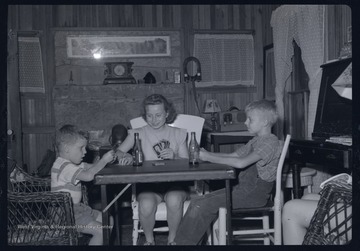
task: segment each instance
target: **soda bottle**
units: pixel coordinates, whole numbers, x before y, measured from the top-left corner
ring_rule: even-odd
[[[189,145],[189,164],[194,166],[199,164],[199,154],[200,148],[195,136],[195,132],[191,132],[191,139]]]
[[[135,141],[132,155],[133,157],[133,166],[141,166],[143,163],[143,154],[141,146],[141,142],[139,138],[139,133],[135,133],[134,136]]]

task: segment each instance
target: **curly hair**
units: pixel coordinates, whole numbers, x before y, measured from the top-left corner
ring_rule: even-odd
[[[55,144],[56,150],[59,151],[62,146],[66,144],[75,144],[79,139],[83,139],[88,140],[89,136],[87,132],[81,130],[77,127],[73,125],[68,124],[63,126],[56,132]]]
[[[262,100],[260,100],[254,101],[250,103],[245,107],[245,111],[246,113],[252,110],[258,110],[264,113],[271,125],[274,125],[277,121],[278,117],[277,108],[274,102],[264,99]]]
[[[142,105],[142,116],[146,122],[146,106],[150,105],[163,104],[164,106],[165,112],[168,113],[168,117],[166,119],[166,123],[169,124],[170,124],[176,119],[177,115],[176,111],[172,103],[168,101],[165,97],[159,94],[152,94],[144,99]]]

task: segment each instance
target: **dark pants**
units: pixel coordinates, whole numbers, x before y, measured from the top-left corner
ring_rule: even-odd
[[[175,239],[176,245],[197,245],[201,240],[206,231],[210,226],[210,225],[217,217],[218,211],[220,207],[226,207],[226,200],[225,189],[221,189],[205,195],[196,197],[192,199],[188,209],[181,222]],[[257,169],[253,166],[239,173],[239,184],[233,187],[232,194],[232,204],[233,208],[247,208],[264,206],[268,201],[274,182],[267,182],[258,177]]]

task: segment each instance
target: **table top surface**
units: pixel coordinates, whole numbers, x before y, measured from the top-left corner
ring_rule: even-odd
[[[210,132],[209,135],[224,136],[247,136],[252,137],[256,135],[254,134],[253,134],[248,131],[235,131],[231,132]]]
[[[100,185],[109,184],[147,183],[154,182],[188,181],[201,180],[208,180],[231,179],[236,178],[234,168],[226,165],[207,162],[200,162],[198,166],[191,166],[188,161],[188,159],[178,159],[176,160],[150,161],[145,161],[142,166],[138,166],[136,167],[131,165],[123,166],[116,164],[112,164],[107,166],[95,175],[94,184]],[[155,165],[155,163],[163,163],[160,165]]]

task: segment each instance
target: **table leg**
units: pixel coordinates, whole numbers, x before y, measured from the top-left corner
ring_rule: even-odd
[[[227,229],[227,244],[230,245],[232,244],[232,234],[231,217],[231,193],[230,184],[230,180],[226,180],[226,206],[227,210],[226,219],[227,225],[226,223]]]
[[[120,221],[119,217],[120,211],[118,206],[118,202],[115,202],[114,207],[115,211],[114,216],[114,225],[116,233],[116,244],[119,245],[120,245]]]
[[[219,144],[214,142],[214,152],[220,152],[220,145]]]
[[[302,194],[301,196],[302,191],[301,186],[300,175],[301,167],[299,163],[293,163],[292,165],[293,189],[293,195],[294,199],[298,199],[301,198]]]
[[[110,230],[106,227],[109,226],[109,220],[108,211],[104,211],[106,212],[102,212],[102,225],[104,226],[103,229],[103,245],[109,245],[109,239],[110,235],[109,232]],[[107,198],[106,185],[101,185],[101,200],[102,208],[104,209],[107,205]]]

